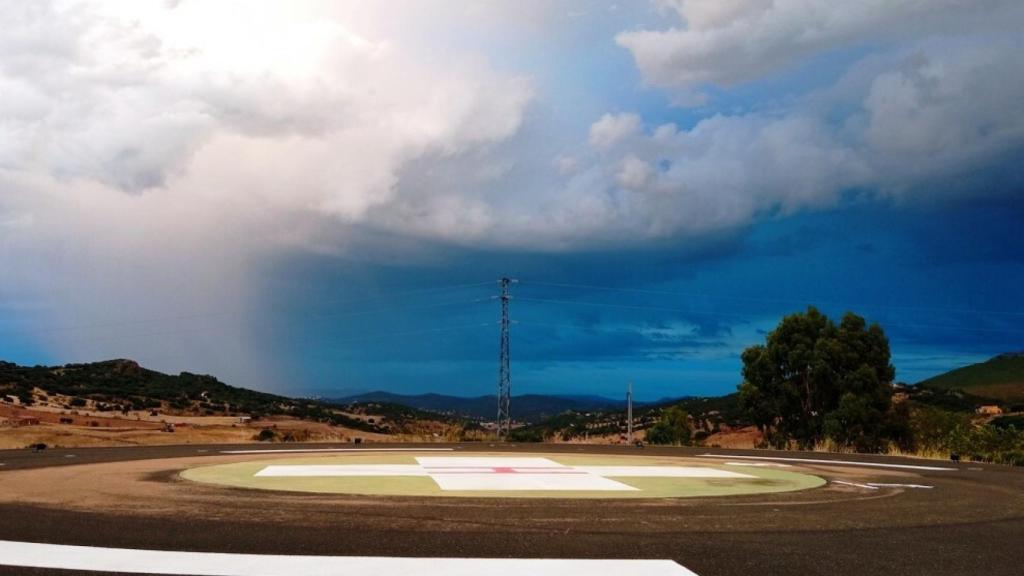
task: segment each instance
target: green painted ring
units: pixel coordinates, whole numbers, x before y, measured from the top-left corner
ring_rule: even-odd
[[[258,460],[195,467],[182,471],[180,477],[194,482],[239,488],[329,494],[344,494],[378,496],[444,497],[600,499],[645,498],[676,498],[728,496],[796,491],[820,487],[826,483],[823,478],[778,468],[714,463],[684,458],[639,456],[564,454],[515,454],[515,457],[543,457],[568,466],[681,466],[708,468],[742,473],[753,478],[607,477],[638,489],[633,491],[567,490],[480,490],[444,491],[428,476],[282,477],[262,477],[254,475],[268,465],[401,464],[416,464],[416,452],[398,454],[358,454]],[[508,454],[472,453],[472,456],[512,456]]]

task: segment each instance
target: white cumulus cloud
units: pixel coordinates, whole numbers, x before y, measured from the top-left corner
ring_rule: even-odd
[[[455,158],[503,142],[518,132],[533,96],[532,82],[526,75],[495,70],[482,53],[429,44],[408,31],[423,24],[423,10],[443,8],[453,15],[463,14],[457,2],[401,11],[381,5],[309,1],[261,4],[256,10],[249,2],[132,2],[3,2],[0,12],[0,220],[0,255],[5,295],[34,297],[53,304],[52,323],[105,323],[112,317],[150,316],[245,304],[252,297],[249,278],[255,263],[287,249],[341,252],[357,226],[402,227],[402,221],[370,220],[372,208],[393,202],[403,169],[420,158]],[[86,357],[103,346],[58,332],[40,333],[67,357]],[[461,208],[439,198],[425,213],[407,215],[443,230]],[[487,18],[478,11],[466,17],[478,22]]]
[[[961,1],[661,0],[663,25],[637,29],[624,20],[615,41],[631,54],[644,82],[670,102],[711,106],[703,111],[652,110],[652,100],[586,92],[602,84],[571,74],[531,73],[539,62],[571,62],[582,53],[553,42],[536,49],[537,41],[556,37],[560,26],[587,27],[586,16],[568,18],[564,6],[542,1],[473,4],[449,0],[402,3],[315,0],[263,3],[190,1],[0,2],[0,267],[5,271],[0,296],[11,303],[36,300],[54,324],[97,324],[113,318],[186,315],[198,309],[239,310],[258,298],[259,270],[268,261],[310,251],[355,259],[415,259],[417,249],[395,256],[392,245],[540,251],[619,249],[733,233],[762,218],[842,205],[848,197],[924,200],[933,196],[990,193],[991,178],[1012,178],[1024,150],[1023,4],[1006,0]],[[714,109],[713,93],[766,77],[837,49],[853,46],[862,50],[838,81],[748,107]],[[230,341],[241,356],[246,347],[246,324],[227,321],[228,336],[203,332],[167,345],[127,342],[123,355],[175,354],[194,359],[215,349],[203,340]],[[108,350],[98,340],[66,338],[64,332],[40,332],[38,337],[64,357],[91,358]],[[566,93],[594,99],[576,125],[545,100],[566,85]],[[218,372],[235,361],[211,356],[203,369]],[[609,44],[611,37],[588,38],[585,29],[572,39]],[[570,68],[592,74],[613,73],[590,65]]]
[[[705,85],[727,86],[758,79],[799,63],[810,57],[841,47],[916,38],[938,33],[991,32],[995,30],[1010,32],[1017,30],[1024,11],[1024,5],[1014,0],[861,0],[850,2],[819,0],[672,0],[664,3],[678,17],[678,23],[665,29],[624,31],[617,36],[617,42],[631,52],[646,81],[653,85],[693,90]]]

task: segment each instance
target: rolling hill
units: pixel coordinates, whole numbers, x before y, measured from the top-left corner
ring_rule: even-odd
[[[132,360],[118,359],[97,362],[56,366],[20,366],[13,363],[0,361],[0,401],[12,406],[27,407],[46,405],[71,410],[81,408],[109,414],[157,411],[163,414],[182,416],[225,416],[248,415],[254,418],[277,416],[347,427],[368,432],[387,434],[413,427],[421,420],[432,421],[445,420],[444,416],[382,401],[374,402],[372,406],[350,403],[342,404],[281,396],[228,385],[211,376],[183,372],[177,375],[171,375],[144,368]],[[377,419],[362,418],[371,411]]]
[[[958,368],[918,383],[918,386],[926,388],[952,390],[960,390],[969,394],[1002,402],[1024,402],[1024,353],[1009,353],[996,356],[984,362]]]

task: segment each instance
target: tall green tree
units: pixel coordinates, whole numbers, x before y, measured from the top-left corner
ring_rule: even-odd
[[[747,415],[763,432],[768,443],[779,448],[795,442],[799,447],[808,447],[828,436],[837,442],[868,450],[877,449],[891,404],[891,385],[895,371],[890,362],[890,349],[884,332],[876,323],[868,326],[863,318],[848,312],[837,325],[814,307],[809,307],[806,312],[786,316],[767,337],[765,344],[748,347],[742,355],[744,381],[739,388],[740,403]]]

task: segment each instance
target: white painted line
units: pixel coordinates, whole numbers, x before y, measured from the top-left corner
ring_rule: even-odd
[[[727,455],[713,454],[703,454],[699,457],[738,459],[765,460],[812,463],[820,464],[843,465],[889,468],[922,470],[935,471],[953,471],[957,468],[930,466],[879,463],[836,460],[781,457],[755,456]]]
[[[261,454],[284,453],[340,452],[430,452],[453,451],[453,448],[353,448],[312,448],[308,449],[255,449],[229,450],[219,451],[223,454]]]
[[[547,458],[537,457],[417,457],[416,459],[443,490],[600,490],[633,491],[637,488],[609,479],[612,477],[740,478],[753,478],[745,474],[705,467],[663,466],[567,466]]]
[[[278,576],[288,574],[300,574],[304,576],[346,576],[368,574],[376,576],[477,576],[484,574],[491,576],[619,576],[626,574],[633,576],[697,576],[693,572],[670,560],[611,560],[533,559],[347,557],[341,556],[303,556],[186,552],[122,549],[0,541],[0,565],[36,568],[96,571],[123,573],[210,576]]]
[[[871,482],[867,484],[870,486],[877,487],[907,488],[916,489],[932,489],[935,487],[930,485],[910,484],[888,483],[877,483]]]
[[[832,480],[831,482],[835,484],[857,487],[872,490],[877,490],[878,487],[870,485],[850,482],[839,480]]]
[[[629,485],[599,476],[588,474],[514,473],[510,474],[479,473],[475,474],[432,474],[431,477],[443,491],[638,491],[639,489]]]
[[[258,477],[346,477],[350,476],[375,477],[398,476],[427,476],[428,472],[422,467],[418,465],[272,465],[264,468],[254,475]]]
[[[446,466],[442,467],[422,467],[429,474],[447,475],[458,474],[522,474],[526,473],[539,474],[559,474],[584,475],[588,473],[586,472],[569,467],[557,466],[559,467],[526,467],[518,466],[500,467],[478,466]]]
[[[730,471],[704,467],[662,466],[578,466],[574,469],[601,476],[610,477],[664,477],[687,478],[756,478],[753,476]]]
[[[543,457],[436,457],[418,456],[416,465],[370,464],[336,465],[269,465],[257,472],[255,477],[429,477],[443,490],[517,491],[526,490],[589,490],[634,491],[639,489],[611,478],[638,477],[751,479],[755,476],[710,467],[673,466],[568,466]]]
[[[424,467],[431,469],[438,468],[468,468],[472,467],[483,468],[512,468],[523,469],[527,468],[560,469],[568,467],[551,459],[540,457],[487,457],[445,456],[441,457],[431,456],[415,457],[418,463]]]
[[[737,466],[762,467],[791,467],[790,465],[786,464],[770,462],[724,462],[724,465]]]

